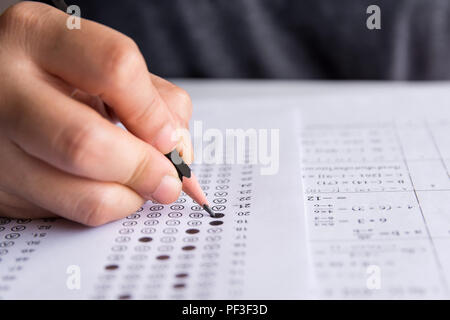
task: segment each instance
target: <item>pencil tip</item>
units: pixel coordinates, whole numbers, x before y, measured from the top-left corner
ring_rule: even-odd
[[[211,217],[215,217],[215,214],[207,204],[205,204],[204,203],[203,208],[206,212],[208,212]]]

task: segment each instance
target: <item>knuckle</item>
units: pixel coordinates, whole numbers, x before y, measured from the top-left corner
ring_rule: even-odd
[[[193,109],[191,98],[187,91],[183,89],[178,87],[173,87],[172,92],[173,102],[176,104],[177,108],[175,109],[178,117],[179,117],[184,121],[188,122],[192,115]]]
[[[190,96],[187,91],[181,88],[177,87],[175,91],[175,93],[180,104],[189,110],[192,110],[192,101]]]
[[[140,123],[150,123],[155,114],[160,106],[159,103],[160,103],[159,99],[157,95],[150,95],[148,103],[148,107],[137,106],[130,108],[128,117],[127,122],[133,126],[137,126]]]
[[[132,171],[129,177],[126,179],[125,184],[132,186],[135,185],[141,180],[144,173],[149,167],[151,162],[151,158],[148,152],[143,152],[142,156],[138,157],[139,160],[138,160],[137,164]]]
[[[104,74],[110,85],[117,89],[120,89],[127,86],[145,69],[146,72],[145,63],[136,43],[132,39],[122,35],[120,38],[113,41],[108,50],[108,59],[106,60]]]
[[[41,4],[33,2],[26,1],[22,1],[8,8],[0,17],[0,29],[3,30],[9,27],[14,27],[14,29],[22,27],[33,26],[37,23],[42,20],[42,14],[47,14],[51,7]]]
[[[4,12],[1,16],[2,19],[11,19],[11,21],[26,19],[33,16],[34,9],[33,11],[33,9],[34,5],[30,2],[24,1],[16,4],[10,7],[6,10]]]
[[[101,129],[91,125],[86,125],[77,130],[69,129],[64,131],[59,137],[55,143],[59,149],[62,149],[63,161],[64,165],[67,165],[71,168],[82,173],[83,169],[98,158],[98,149],[95,147],[102,144],[103,136],[104,134]]]

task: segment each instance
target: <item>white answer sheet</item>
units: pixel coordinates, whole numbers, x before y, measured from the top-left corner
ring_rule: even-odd
[[[224,82],[219,84],[204,84],[187,86],[194,96],[215,99],[226,91],[228,99],[243,105],[276,105],[281,109],[291,108],[296,111],[299,131],[291,140],[298,143],[300,149],[301,181],[307,219],[307,232],[313,283],[308,297],[332,299],[397,299],[450,298],[450,88],[449,82],[412,83],[390,82],[301,82],[293,81],[277,82],[263,81],[250,83]]]
[[[22,220],[0,219],[0,298],[89,299],[285,299],[312,298],[343,299],[393,299],[450,298],[450,84],[358,83],[194,81],[179,81],[180,85],[190,92],[195,105],[192,128],[195,150],[201,150],[196,130],[207,137],[231,128],[254,129],[259,140],[271,129],[279,129],[279,156],[277,173],[266,176],[268,163],[240,164],[225,163],[217,164],[197,163],[192,166],[216,211],[224,215],[219,218],[210,218],[185,195],[172,205],[147,204],[137,212],[124,219],[96,228],[89,228],[64,220]]]
[[[285,126],[292,128],[292,111],[277,112],[273,117],[273,111],[239,106],[232,108],[209,105],[197,107],[195,129],[211,133],[224,132],[224,128],[263,129],[278,129],[281,143],[282,155],[276,164],[280,169],[272,175],[261,175],[263,166],[258,163],[239,164],[231,159],[221,164],[196,163],[192,167],[209,199],[212,209],[221,216],[213,219],[183,193],[176,203],[165,205],[149,202],[135,213],[121,220],[99,227],[91,228],[60,219],[26,220],[0,219],[0,298],[7,299],[208,299],[289,299],[306,297],[308,287],[308,263],[302,198],[297,196],[301,188],[297,149],[290,146]],[[247,143],[246,153],[252,149]],[[197,141],[202,135],[192,137]]]

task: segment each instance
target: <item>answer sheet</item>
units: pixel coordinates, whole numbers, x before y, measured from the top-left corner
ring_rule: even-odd
[[[211,218],[185,195],[172,205],[161,205],[149,202],[137,212],[122,220],[96,228],[89,228],[63,220],[22,220],[0,219],[0,298],[137,299],[278,299],[323,298],[331,299],[372,298],[449,298],[450,270],[450,84],[348,83],[217,81],[180,81],[180,85],[192,95],[195,109],[191,126],[195,146],[199,149],[198,137],[209,138],[230,128],[256,129],[258,139],[273,137],[271,129],[279,129],[279,170],[267,175],[276,168],[263,161],[255,164],[219,164],[197,163],[191,167],[198,176],[214,210],[222,214],[220,218]],[[244,156],[249,157],[253,150],[246,148]],[[197,161],[203,154],[196,154]]]
[[[308,262],[302,198],[297,196],[301,188],[297,148],[291,149],[284,129],[278,133],[283,154],[275,164],[279,169],[275,174],[261,175],[269,167],[255,163],[238,163],[232,159],[216,164],[206,163],[194,164],[192,168],[218,217],[213,219],[184,193],[174,204],[165,205],[149,202],[136,212],[121,220],[96,228],[88,228],[62,219],[24,220],[0,219],[0,298],[39,299],[286,299],[306,297],[308,286]],[[208,140],[230,128],[259,129],[277,129],[294,121],[289,110],[277,112],[276,119],[270,110],[240,106],[234,108],[216,108],[214,113],[210,113],[212,106],[198,107],[193,128],[200,133],[192,138],[200,144],[203,137],[210,136],[203,143],[206,151]],[[249,158],[253,155],[250,144],[246,144],[244,157]],[[241,120],[234,118],[239,112]]]
[[[187,87],[194,96],[215,100],[225,92],[227,99],[242,105],[276,105],[279,109],[293,108],[299,121],[297,134],[292,133],[292,145],[297,141],[300,149],[301,180],[303,184],[303,194],[307,221],[308,247],[310,254],[312,287],[308,297],[331,299],[398,299],[449,298],[450,270],[450,82],[416,83],[388,82],[309,82],[288,81],[225,82],[218,84],[203,83]]]

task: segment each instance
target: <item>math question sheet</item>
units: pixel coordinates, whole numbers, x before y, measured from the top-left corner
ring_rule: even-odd
[[[297,196],[301,186],[299,179],[298,150],[289,146],[285,129],[272,135],[281,145],[274,145],[274,151],[286,150],[281,157],[274,153],[274,161],[263,164],[248,162],[238,163],[232,159],[217,164],[195,163],[192,168],[218,217],[212,218],[190,198],[184,194],[173,204],[165,205],[148,202],[136,212],[121,220],[96,228],[87,227],[61,219],[20,220],[0,218],[0,298],[5,299],[283,299],[305,298],[309,287],[309,270],[302,198]],[[253,130],[289,127],[293,119],[291,111],[278,112],[275,120],[269,110],[239,106],[234,109],[215,107],[215,113],[210,112],[212,106],[198,107],[193,130],[202,131],[198,138],[208,135],[218,138],[225,128],[248,128]],[[251,157],[253,152],[249,143],[244,151],[244,157]],[[271,131],[265,131],[259,138],[271,140]]]
[[[432,91],[432,86],[405,88],[397,87],[389,88],[377,87],[361,92],[356,89],[352,92],[307,100],[308,108],[302,108],[299,114],[302,124],[299,134],[301,149],[302,178],[308,226],[308,236],[318,295],[323,298],[344,299],[364,299],[368,298],[399,299],[449,298],[450,268],[450,108],[446,86]]]

